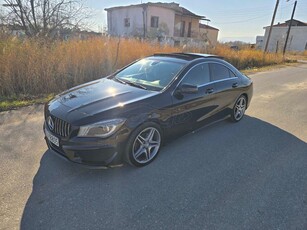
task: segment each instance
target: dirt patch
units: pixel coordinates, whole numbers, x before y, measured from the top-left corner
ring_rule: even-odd
[[[285,87],[289,90],[307,90],[307,82],[299,82],[301,83],[297,83],[291,84],[292,83],[288,84],[285,84],[284,87]]]

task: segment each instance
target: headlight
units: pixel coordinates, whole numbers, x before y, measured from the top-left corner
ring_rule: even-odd
[[[125,119],[109,119],[111,120],[107,120],[89,125],[85,126],[81,126],[79,130],[78,136],[81,137],[102,137],[104,138],[109,136],[116,132],[124,123],[125,121]]]

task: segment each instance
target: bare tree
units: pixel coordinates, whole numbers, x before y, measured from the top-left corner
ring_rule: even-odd
[[[25,32],[28,37],[41,36],[50,37],[54,37],[57,31],[61,29],[74,28],[79,28],[85,19],[89,17],[89,12],[86,7],[82,4],[82,0],[2,0],[6,3],[2,5],[6,8],[5,14],[7,23],[13,25],[19,25]]]

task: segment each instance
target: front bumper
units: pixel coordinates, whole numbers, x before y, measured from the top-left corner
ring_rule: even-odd
[[[45,140],[49,149],[53,150],[56,154],[65,159],[74,163],[81,164],[84,166],[92,168],[103,168],[106,166],[113,167],[111,166],[116,166],[122,163],[122,149],[121,145],[113,140],[103,140],[96,138],[85,138],[75,137],[71,139],[61,137],[53,133],[51,134],[58,138],[59,138],[59,146],[57,146],[48,140],[46,136],[46,127],[45,123],[44,126]],[[48,132],[52,132],[49,129]]]

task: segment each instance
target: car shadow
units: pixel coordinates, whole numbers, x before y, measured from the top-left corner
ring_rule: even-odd
[[[44,153],[33,181],[33,189],[24,209],[20,229],[190,229],[306,229],[307,199],[307,144],[291,134],[273,125],[253,117],[246,116],[241,122],[235,124],[227,121],[223,121],[178,138],[166,145],[153,163],[143,168],[135,168],[125,165],[120,168],[101,170],[90,170],[62,160],[49,150]]]

